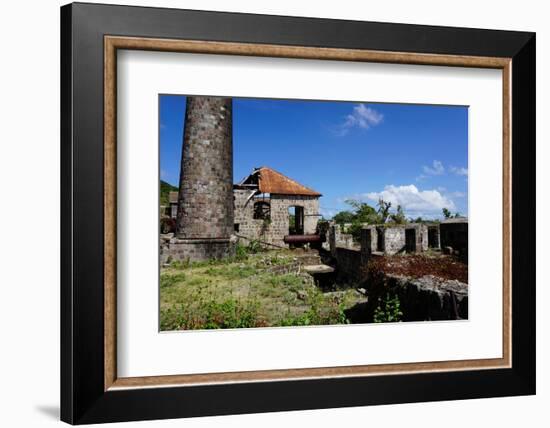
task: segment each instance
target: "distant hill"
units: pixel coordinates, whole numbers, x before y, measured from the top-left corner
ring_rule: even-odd
[[[160,205],[168,205],[169,203],[169,193],[172,191],[178,191],[178,188],[162,180],[160,182]]]

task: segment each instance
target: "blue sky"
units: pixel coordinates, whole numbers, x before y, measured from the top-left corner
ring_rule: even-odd
[[[346,199],[358,199],[375,206],[379,198],[392,202],[393,209],[400,203],[408,217],[440,218],[443,206],[464,215],[468,212],[467,183],[468,151],[468,107],[287,100],[237,99],[233,101],[233,125],[234,181],[238,182],[255,167],[268,166],[323,194],[320,201],[321,213],[327,218],[347,208]],[[160,157],[161,179],[174,185],[178,184],[186,98],[178,95],[160,95]]]

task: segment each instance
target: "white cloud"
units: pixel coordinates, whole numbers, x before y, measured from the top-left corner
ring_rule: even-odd
[[[434,160],[431,167],[427,166],[423,166],[423,170],[425,174],[432,175],[442,175],[445,171],[445,169],[441,161],[435,160]]]
[[[337,127],[336,132],[337,136],[345,136],[351,128],[357,127],[361,129],[368,129],[381,123],[383,119],[383,115],[374,109],[361,103],[354,107],[351,113],[346,116],[344,123]]]
[[[416,186],[411,184],[411,185],[402,186],[388,185],[381,192],[370,192],[361,196],[372,201],[377,201],[381,199],[392,203],[392,207],[395,208],[399,205],[401,205],[406,215],[412,217],[420,216],[431,217],[440,216],[443,208],[447,208],[452,211],[456,210],[456,206],[452,200],[446,196],[442,195],[438,190],[419,190]]]
[[[450,193],[450,196],[456,198],[462,198],[466,196],[466,193],[458,191],[457,191]]]
[[[451,166],[450,169],[451,172],[457,175],[463,176],[467,176],[468,174],[468,169],[463,167],[461,167]]]

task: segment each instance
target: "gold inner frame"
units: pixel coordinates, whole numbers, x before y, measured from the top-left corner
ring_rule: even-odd
[[[365,376],[374,375],[507,368],[511,367],[511,212],[511,181],[512,177],[511,148],[511,58],[389,52],[349,49],[310,47],[242,43],[105,36],[104,41],[104,387],[105,391],[113,389],[225,383]],[[116,179],[116,127],[117,49],[271,57],[407,64],[467,67],[501,69],[503,84],[503,327],[503,358],[410,363],[271,370],[121,378],[117,377],[116,356]]]

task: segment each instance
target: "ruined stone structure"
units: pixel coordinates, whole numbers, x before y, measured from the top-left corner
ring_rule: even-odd
[[[233,229],[233,196],[232,185],[233,181],[232,136],[232,98],[208,97],[187,97],[187,103],[178,202],[176,236],[170,240],[169,253],[173,259],[201,260],[224,257],[233,253],[234,247],[230,240]]]
[[[269,168],[265,167],[255,169],[251,175],[232,187],[230,202],[227,197],[227,171],[222,171],[222,164],[226,165],[228,153],[217,154],[213,152],[222,147],[207,140],[207,149],[195,148],[193,153],[184,152],[183,159],[200,159],[203,164],[194,166],[191,161],[187,160],[188,172],[182,174],[179,196],[175,201],[175,192],[170,192],[170,206],[165,208],[166,216],[178,219],[176,236],[161,240],[161,262],[164,263],[168,260],[200,260],[223,257],[232,254],[231,236],[246,243],[256,240],[273,247],[288,247],[284,236],[295,235],[308,236],[318,233],[319,201],[321,194]],[[207,152],[210,159],[204,159]],[[185,180],[195,184],[190,186]]]
[[[402,225],[372,225],[364,224],[363,228],[369,230],[369,239],[370,251],[376,253],[383,253],[389,255],[401,253],[411,253],[427,251],[430,248],[439,248],[439,245],[429,245],[429,225],[418,223],[410,223]],[[329,229],[328,242],[325,248],[334,252],[337,247],[352,249],[359,249],[359,243],[354,241],[352,235],[341,232],[348,227],[333,224]]]
[[[360,322],[370,322],[379,301],[389,293],[396,296],[400,301],[404,321],[441,320],[468,319],[468,284],[457,280],[445,280],[430,275],[417,278],[385,273],[372,277],[367,270],[368,262],[373,258],[396,254],[396,250],[412,253],[422,252],[435,245],[435,241],[429,246],[428,232],[430,227],[438,227],[434,224],[411,224],[395,226],[381,225],[364,225],[361,231],[360,241],[349,245],[348,234],[341,233],[339,225],[331,224],[329,228],[329,239],[326,246],[334,259],[337,277],[340,284],[348,284],[354,287],[363,286],[368,293],[368,304],[350,310],[349,317],[364,317]],[[457,228],[455,238],[464,237],[458,230],[463,230],[463,226],[451,226]],[[385,246],[386,252],[378,251],[380,242]],[[409,237],[409,243],[407,243],[407,234],[409,230]]]
[[[179,195],[178,192],[172,191],[170,192],[169,193],[169,206],[167,207],[168,213],[169,216],[173,218],[177,218],[178,204],[178,199]]]
[[[328,235],[326,241],[323,245],[323,249],[330,251],[333,257],[336,255],[336,248],[343,248],[357,250],[359,249],[359,243],[355,241],[353,235],[344,232],[352,225],[350,224],[338,225],[333,222],[330,222],[327,235]]]
[[[247,177],[234,187],[234,203],[235,209],[234,226],[234,232],[240,239],[249,240],[257,240],[280,247],[288,247],[284,240],[286,235],[312,235],[316,233],[319,216],[319,200],[321,194],[299,183],[268,167],[262,167],[256,169]],[[292,219],[295,224],[290,224]],[[293,209],[293,213],[288,210]]]
[[[435,249],[439,249],[441,248],[440,241],[440,229],[439,224],[429,224],[427,225],[428,229],[428,247],[431,248]]]
[[[468,219],[463,217],[444,220],[440,225],[440,236],[441,248],[446,252],[458,255],[464,260],[467,261],[468,257]]]

